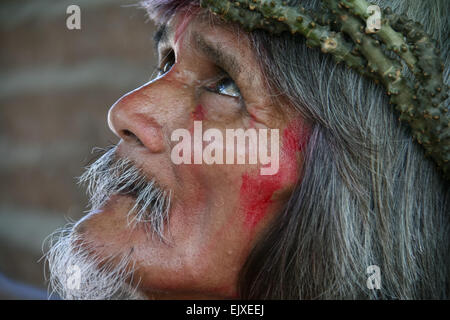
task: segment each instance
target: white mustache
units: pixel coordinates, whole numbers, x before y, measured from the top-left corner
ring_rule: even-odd
[[[169,221],[169,217],[171,197],[171,191],[166,191],[159,187],[154,179],[148,179],[143,172],[132,163],[129,159],[123,158],[116,158],[115,153],[117,147],[113,147],[91,165],[87,169],[83,175],[79,178],[79,184],[87,184],[87,190],[90,200],[90,210],[99,210],[113,195],[118,194],[131,195],[135,200],[135,204],[130,210],[127,215],[128,224],[144,223],[146,230],[150,232],[152,236],[156,234],[161,241],[167,241],[164,235],[165,227]]]

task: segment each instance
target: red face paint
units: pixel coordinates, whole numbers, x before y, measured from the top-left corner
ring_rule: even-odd
[[[201,106],[203,105],[198,105],[195,110],[192,114],[192,117],[194,121],[201,121],[205,119],[205,112],[203,107]]]
[[[249,127],[251,128],[255,128],[255,117],[251,114],[250,115]]]
[[[294,184],[298,177],[298,171],[297,154],[306,144],[308,133],[298,119],[289,125],[283,132],[281,153],[280,160],[280,167],[278,173],[274,175],[260,175],[258,170],[255,174],[244,173],[242,176],[242,184],[240,190],[240,194],[241,204],[245,214],[245,226],[252,231],[262,218],[263,219],[266,214],[269,207],[273,202],[272,197],[275,192],[284,186],[289,183]]]
[[[258,175],[252,176],[246,173],[242,177],[242,183],[240,191],[242,205],[245,212],[245,224],[249,229],[253,229],[264,216],[269,206],[273,202],[271,200],[273,193],[281,187],[281,183],[279,177],[279,173],[273,176],[260,176]]]
[[[193,17],[195,17],[196,13],[199,9],[200,8],[191,8],[183,13],[182,12],[181,20],[178,24],[175,31],[174,39],[175,43],[177,43],[181,36],[183,34]]]

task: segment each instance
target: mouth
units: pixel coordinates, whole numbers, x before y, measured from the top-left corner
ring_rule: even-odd
[[[120,191],[116,194],[130,197],[136,200],[139,194],[139,190],[138,183],[134,182],[130,183],[122,183],[118,185],[119,190]]]
[[[130,183],[124,183],[119,185],[119,190],[116,195],[126,196],[134,201],[135,205],[130,211],[129,214],[132,214],[133,208],[136,213],[140,214],[141,218],[140,220],[142,221],[143,216],[148,216],[147,217],[151,215],[152,209],[158,207],[159,203],[158,202],[159,198],[153,197],[145,202],[145,206],[139,201],[142,196],[141,196],[144,191],[145,186],[143,186],[141,182],[134,182]],[[156,184],[153,180],[149,183]],[[145,212],[140,212],[144,210],[145,208]],[[144,222],[148,220],[145,218]]]
[[[144,223],[154,233],[163,239],[164,228],[168,224],[168,220],[170,205],[171,192],[162,187],[157,183],[155,178],[149,177],[142,169],[138,167],[130,160],[126,158],[119,158],[114,155],[115,148],[106,153],[93,164],[87,168],[86,172],[80,177],[80,183],[87,183],[90,200],[92,210],[97,210],[104,206],[114,196],[125,196],[134,203],[128,213],[127,218],[129,223]]]

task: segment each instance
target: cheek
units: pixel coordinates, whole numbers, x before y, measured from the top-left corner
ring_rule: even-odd
[[[245,172],[242,176],[242,182],[240,190],[240,199],[241,207],[244,213],[244,225],[249,231],[253,231],[258,224],[267,214],[270,205],[274,203],[273,196],[275,192],[280,191],[294,185],[297,181],[299,173],[298,153],[303,149],[309,136],[309,132],[299,120],[295,120],[283,131],[282,140],[282,145],[279,170],[277,174],[273,175],[260,175],[259,170],[254,173]]]
[[[242,183],[240,191],[240,197],[245,216],[244,224],[247,229],[253,230],[258,223],[265,215],[269,206],[272,202],[272,194],[281,187],[281,183],[277,175],[269,176],[251,175],[246,173],[242,175]]]
[[[202,105],[200,103],[196,108],[192,114],[192,117],[194,121],[200,121],[205,120],[205,111]]]

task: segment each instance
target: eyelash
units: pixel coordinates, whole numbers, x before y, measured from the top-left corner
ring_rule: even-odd
[[[237,98],[242,101],[242,96],[238,87],[234,81],[225,71],[221,69],[221,75],[218,80],[204,88],[207,90],[207,91],[229,97]],[[170,71],[176,61],[174,52],[175,51],[171,50],[164,54],[164,58],[161,64],[163,66],[157,68],[158,72],[158,77],[163,75]],[[233,94],[228,94],[219,91],[224,89],[226,83],[233,85],[236,92]],[[170,66],[168,66],[170,62]]]
[[[158,77],[163,76],[161,75],[165,74],[170,71],[170,70],[175,63],[176,59],[175,60],[175,55],[173,50],[170,50],[170,51],[164,54],[163,56],[164,56],[162,64],[159,64],[163,66],[157,68],[158,72]],[[166,67],[171,61],[173,61],[171,64],[170,68],[167,70],[165,69]]]
[[[234,81],[227,73],[223,71],[221,76],[215,81],[211,84],[205,87],[206,90],[210,92],[234,98],[242,99],[242,97],[240,91],[238,87]],[[233,93],[225,93],[224,90],[225,92],[230,85],[232,90],[236,91]]]

